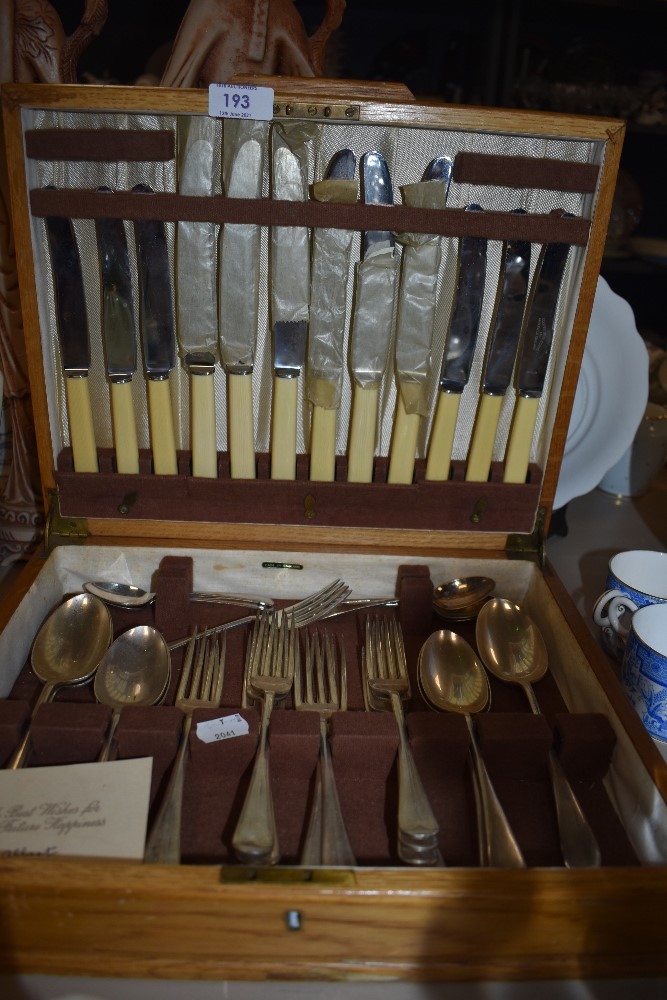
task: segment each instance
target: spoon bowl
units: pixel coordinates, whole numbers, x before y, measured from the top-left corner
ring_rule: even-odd
[[[435,588],[433,596],[433,608],[440,617],[450,622],[470,620],[476,617],[495,587],[495,581],[490,578],[481,576],[468,576],[454,579]]]
[[[441,630],[431,634],[422,646],[418,664],[419,687],[426,700],[437,710],[457,712],[464,715],[470,737],[471,756],[474,771],[478,814],[478,834],[480,861],[482,865],[502,867],[525,867],[524,859],[494,789],[479,750],[471,715],[484,710],[489,703],[490,693],[488,678],[472,647],[460,635],[448,630]]]
[[[114,735],[120,718],[122,708],[128,705],[154,705],[164,697],[170,680],[170,657],[167,645],[160,632],[148,625],[134,627],[123,633],[112,643],[100,663],[95,677],[94,690],[97,701],[113,709],[113,715],[107,738],[98,758],[100,762],[108,760]]]
[[[31,719],[40,705],[51,700],[57,691],[65,686],[82,684],[92,677],[112,639],[112,622],[108,609],[103,602],[88,593],[77,595],[62,603],[43,623],[34,641],[31,654],[31,668],[43,686],[31,714]],[[7,765],[8,769],[18,769],[24,765],[30,743],[30,727],[24,736]]]

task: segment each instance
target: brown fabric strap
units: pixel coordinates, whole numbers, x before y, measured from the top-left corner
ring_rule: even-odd
[[[556,214],[537,214],[517,215],[507,212],[468,212],[463,209],[418,209],[402,206],[348,205],[312,201],[298,202],[263,199],[230,199],[223,196],[192,197],[168,193],[138,194],[124,192],[102,194],[94,191],[33,189],[30,196],[32,214],[39,217],[52,215],[83,219],[110,218],[205,222],[342,229],[360,231],[420,232],[449,237],[472,235],[495,240],[521,239],[536,243],[560,242],[580,246],[587,244],[591,221],[581,218],[564,218]]]
[[[132,162],[165,161],[175,158],[175,135],[169,130],[93,129],[40,129],[27,131],[25,135],[27,158],[50,161],[112,162],[123,161]]]
[[[568,192],[595,193],[599,169],[595,164],[571,162],[554,159],[461,152],[455,156],[453,179],[458,183],[467,183],[475,185],[491,185],[515,188],[528,188]]]

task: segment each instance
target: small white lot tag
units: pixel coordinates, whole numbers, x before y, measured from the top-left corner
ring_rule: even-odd
[[[210,84],[209,89],[209,115],[213,117],[270,121],[273,117],[274,93],[273,88],[241,84]]]
[[[208,721],[197,723],[196,734],[199,739],[206,743],[216,742],[249,734],[249,726],[247,722],[240,714],[238,713]]]

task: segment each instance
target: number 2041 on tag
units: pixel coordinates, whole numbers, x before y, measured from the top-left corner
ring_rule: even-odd
[[[210,84],[209,89],[209,115],[214,117],[269,121],[273,118],[274,88],[246,85],[222,84]]]

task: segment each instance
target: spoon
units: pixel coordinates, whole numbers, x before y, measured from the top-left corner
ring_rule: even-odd
[[[475,778],[479,817],[478,828],[480,862],[483,866],[525,868],[525,861],[492,784],[478,746],[471,715],[486,708],[490,696],[488,679],[471,646],[453,631],[441,630],[431,634],[423,645],[419,655],[418,674],[421,691],[427,701],[438,710],[457,712],[464,715],[471,740],[470,744]]]
[[[51,700],[57,691],[64,686],[81,684],[91,678],[112,638],[112,623],[110,614],[106,606],[94,596],[87,594],[78,594],[59,606],[42,625],[34,641],[31,656],[32,670],[43,686],[31,714],[32,719],[40,705]],[[7,765],[8,770],[24,767],[30,744],[30,725]]]
[[[448,621],[460,621],[469,620],[475,617],[495,587],[495,583],[493,579],[481,576],[470,576],[455,579],[436,587],[433,596],[433,608],[439,616]]]
[[[501,680],[520,685],[523,689],[533,712],[540,715],[540,709],[531,684],[544,676],[548,668],[548,652],[541,632],[526,612],[518,605],[506,599],[493,598],[481,609],[476,626],[476,640],[480,655],[487,669]],[[548,761],[558,821],[561,850],[565,867],[598,867],[601,862],[599,846],[555,753],[550,749]]]
[[[126,609],[139,608],[149,605],[155,600],[156,596],[155,592],[149,592],[135,585],[111,581],[88,581],[83,584],[84,590],[94,595],[106,603],[118,607]],[[251,596],[228,594],[217,592],[194,592],[189,595],[190,600],[205,602],[224,603],[260,610],[270,610],[273,606],[273,600]]]
[[[170,680],[170,657],[167,645],[160,632],[150,626],[143,625],[134,627],[123,633],[114,641],[103,656],[95,676],[94,690],[97,701],[113,709],[113,715],[105,743],[97,759],[99,763],[108,760],[113,739],[121,714],[122,708],[127,705],[154,705],[163,698]]]

